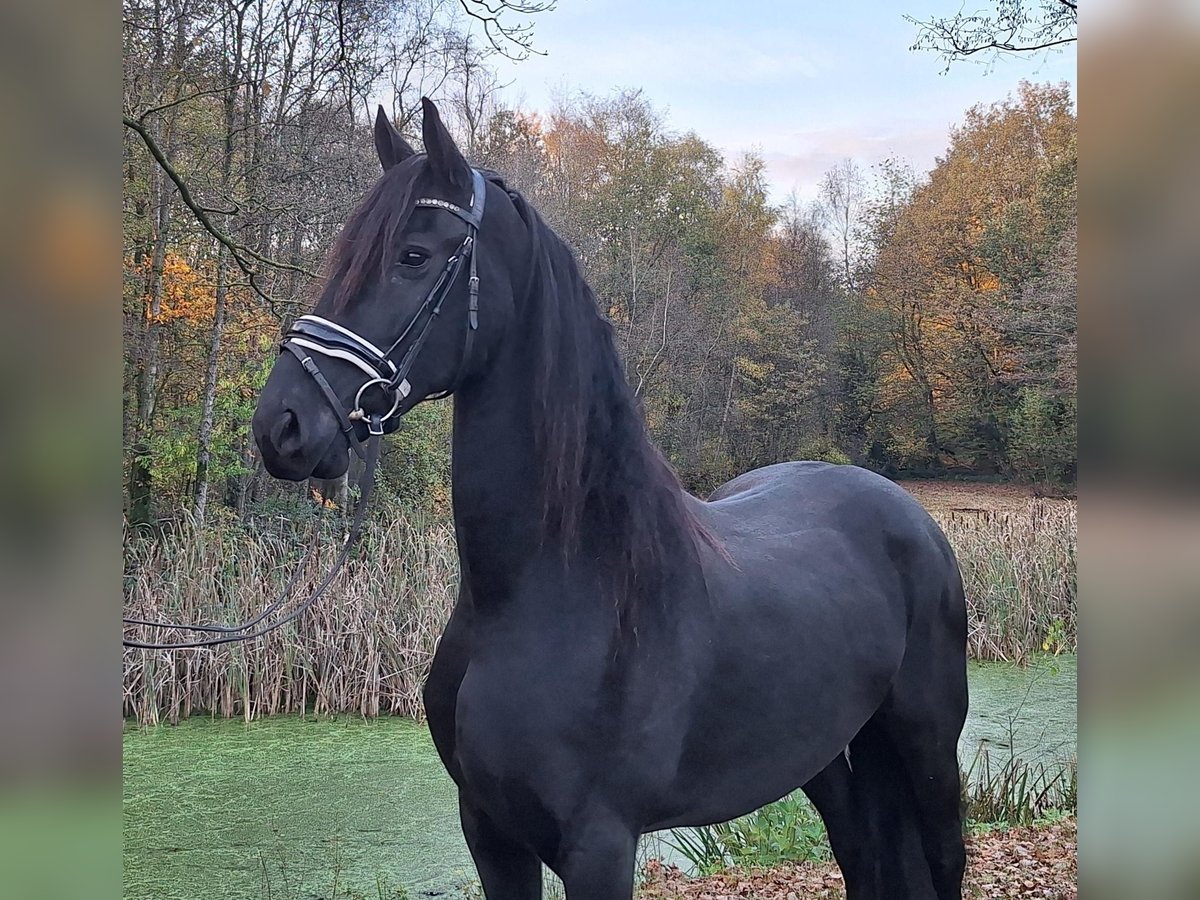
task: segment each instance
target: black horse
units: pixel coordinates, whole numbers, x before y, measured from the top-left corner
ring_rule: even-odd
[[[338,477],[367,433],[386,432],[418,401],[454,389],[453,504],[461,571],[460,599],[438,647],[424,695],[433,740],[459,791],[462,826],[488,900],[540,898],[542,861],[561,877],[569,900],[627,900],[633,892],[635,847],[643,832],[729,820],[802,787],[823,817],[850,898],[960,898],[964,859],[956,746],[967,708],[965,602],[955,558],[939,528],[909,494],[881,477],[856,467],[797,461],[761,468],[725,484],[706,503],[687,494],[649,441],[605,320],[570,251],[520,195],[468,166],[429,101],[424,102],[424,155],[409,147],[380,111],[375,142],[385,173],[348,222],[331,256],[329,280],[312,317],[297,323],[263,390],[252,424],[266,466],[277,478]]]

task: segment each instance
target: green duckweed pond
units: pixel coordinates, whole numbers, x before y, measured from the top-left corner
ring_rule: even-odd
[[[252,722],[200,719],[147,730],[128,725],[124,738],[124,897],[128,900],[375,900],[396,898],[402,886],[410,897],[461,897],[463,886],[473,882],[474,870],[458,826],[455,791],[425,728],[405,719],[313,718],[284,717]],[[965,767],[981,746],[998,759],[1013,753],[1026,760],[1064,761],[1074,756],[1076,743],[1076,660],[1062,656],[1025,668],[996,664],[971,666],[971,711],[959,751]]]

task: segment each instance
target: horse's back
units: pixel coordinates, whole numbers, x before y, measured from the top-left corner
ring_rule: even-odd
[[[706,501],[697,501],[697,513],[724,544],[735,564],[741,554],[753,555],[764,543],[771,544],[820,531],[819,541],[841,540],[863,552],[882,539],[893,557],[903,549],[920,556],[924,566],[933,565],[947,576],[958,575],[953,556],[940,528],[912,495],[887,478],[859,467],[811,461],[778,463],[747,472],[718,487]],[[808,564],[819,564],[820,559],[809,559]]]
[[[706,505],[715,506],[748,500],[797,499],[808,501],[850,500],[891,503],[924,511],[914,497],[890,479],[857,466],[836,464],[820,461],[789,461],[754,469],[734,478],[715,489],[705,501]]]

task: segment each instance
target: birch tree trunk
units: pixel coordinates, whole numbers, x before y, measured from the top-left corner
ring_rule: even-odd
[[[213,327],[211,335],[203,392],[198,436],[193,514],[198,523],[203,524],[206,516],[210,482],[215,404],[219,376],[221,343],[225,324],[228,299],[228,253],[223,245],[218,250]],[[227,7],[232,34],[231,53],[232,69],[225,67],[224,118],[224,144],[219,196],[227,203],[232,182],[237,97],[243,69],[244,41],[244,18],[252,0],[238,0]],[[225,216],[224,231],[229,234],[229,216]]]
[[[149,299],[141,324],[142,328],[135,428],[129,475],[129,520],[133,525],[150,523],[153,516],[153,493],[152,476],[148,461],[150,450],[148,441],[153,420],[159,369],[159,318],[162,306],[163,274],[170,222],[172,189],[165,171],[157,167],[151,180],[150,206],[154,213],[154,236],[146,292]],[[157,94],[165,95],[165,31],[161,3],[155,2],[155,33],[154,70],[158,83]],[[170,153],[174,118],[172,114],[163,126],[163,134],[157,136]]]

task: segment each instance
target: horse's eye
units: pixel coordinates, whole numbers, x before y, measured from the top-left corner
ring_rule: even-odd
[[[429,254],[419,250],[411,249],[404,252],[400,260],[400,264],[407,267],[418,268],[424,265],[429,260]]]

